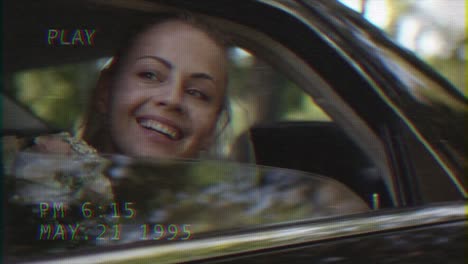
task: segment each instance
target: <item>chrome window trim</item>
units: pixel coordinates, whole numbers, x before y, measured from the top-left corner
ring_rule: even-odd
[[[466,221],[466,204],[462,202],[447,204],[442,204],[408,210],[389,210],[356,215],[344,218],[330,219],[308,222],[304,221],[280,225],[271,226],[266,230],[255,231],[245,234],[237,234],[222,236],[196,239],[183,242],[168,242],[164,244],[150,245],[108,252],[104,252],[82,256],[69,257],[32,262],[23,262],[39,264],[46,263],[52,264],[61,263],[73,264],[78,263],[125,263],[131,260],[137,260],[152,263],[170,263],[200,260],[236,254],[245,254],[250,252],[306,243],[318,242],[322,240],[343,238],[380,232],[387,232],[404,228],[413,228],[430,225],[440,224],[458,221]]]

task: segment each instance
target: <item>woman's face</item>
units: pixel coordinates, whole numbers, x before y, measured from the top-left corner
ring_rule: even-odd
[[[110,117],[110,131],[113,151],[133,156],[160,158],[176,157],[187,158],[196,157],[200,150],[208,147],[215,133],[216,124],[224,101],[226,81],[226,61],[223,49],[216,44],[206,33],[186,23],[177,21],[170,21],[152,27],[140,35],[121,62],[119,69],[110,87],[107,110]]]

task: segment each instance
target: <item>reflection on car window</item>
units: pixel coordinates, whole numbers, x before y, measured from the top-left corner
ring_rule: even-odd
[[[8,189],[7,252],[11,256],[51,254],[79,248],[121,244],[147,240],[177,241],[191,239],[209,232],[217,232],[234,229],[244,229],[260,225],[305,219],[328,217],[367,211],[367,206],[358,196],[338,182],[321,176],[291,170],[213,161],[169,161],[157,163],[116,156],[106,158],[98,157],[85,157],[77,158],[23,152],[18,155],[15,165],[6,176]]]
[[[381,176],[375,166],[353,141],[334,124],[329,116],[315,103],[313,98],[282,73],[247,48],[236,46],[229,49],[230,66],[229,71],[228,102],[231,115],[231,120],[226,128],[216,138],[216,142],[206,155],[200,158],[223,159],[300,170],[322,174],[336,179],[350,187],[371,205],[372,197],[378,195],[381,199],[380,204],[383,208],[391,205],[387,188],[382,181]],[[101,59],[88,63],[31,70],[15,74],[10,93],[26,105],[31,105],[31,109],[39,116],[65,130],[72,130],[80,126],[89,96],[100,70],[108,59]],[[46,91],[54,96],[48,96],[38,91]],[[87,74],[87,78],[80,78]]]

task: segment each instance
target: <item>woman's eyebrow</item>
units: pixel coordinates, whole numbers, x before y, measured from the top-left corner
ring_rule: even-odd
[[[170,69],[174,68],[173,67],[173,65],[168,61],[160,57],[156,56],[148,56],[150,55],[146,56],[138,57],[137,60],[148,59],[152,59],[157,61],[163,64]],[[206,73],[194,73],[190,75],[192,78],[199,79],[204,79],[209,80],[213,82],[215,82],[215,79],[210,75]]]
[[[215,79],[210,75],[206,73],[193,73],[192,75],[191,73],[191,78],[200,79],[204,79],[209,80],[215,82]]]
[[[173,65],[168,61],[162,58],[155,56],[144,56],[137,58],[137,60],[148,59],[152,59],[158,61],[166,66],[167,68],[172,69],[173,67]]]

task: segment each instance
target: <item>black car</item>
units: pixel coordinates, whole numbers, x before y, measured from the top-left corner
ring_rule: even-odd
[[[15,118],[19,103],[10,89],[18,73],[31,69],[97,59],[112,55],[123,32],[132,24],[158,13],[180,11],[198,14],[228,35],[232,43],[232,73],[242,76],[233,80],[232,96],[238,99],[237,112],[250,116],[233,130],[233,140],[222,149],[228,160],[145,160],[109,155],[78,158],[20,152],[13,161],[3,160],[5,196],[5,261],[15,263],[169,263],[187,262],[220,263],[461,263],[465,259],[467,186],[465,174],[467,163],[465,130],[467,99],[440,75],[409,52],[399,47],[359,15],[335,1],[325,0],[212,1],[208,0],[134,1],[42,1],[6,1],[5,27],[18,33],[6,35],[4,45],[5,98],[3,135],[30,135],[60,130],[35,117],[31,124],[33,113],[23,109],[24,121]],[[44,34],[50,29],[96,28],[95,42],[89,47],[51,46]],[[64,174],[72,181],[64,184]]]

